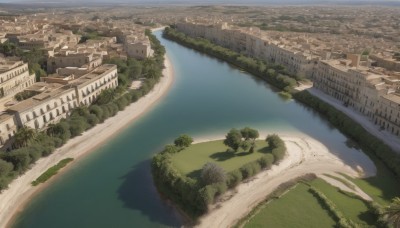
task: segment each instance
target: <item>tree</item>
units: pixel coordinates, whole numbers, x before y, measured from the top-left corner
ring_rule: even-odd
[[[245,151],[247,151],[250,147],[251,149],[252,144],[247,140],[242,142],[241,141],[240,148],[241,148]]]
[[[104,89],[97,98],[95,103],[99,105],[107,104],[112,101],[115,97],[115,93],[113,89]]]
[[[24,148],[16,150],[15,150],[9,153],[6,153],[5,157],[4,155],[4,160],[8,162],[11,162],[14,166],[14,170],[19,173],[23,173],[26,169],[27,170],[29,165],[31,161],[31,158],[28,151]]]
[[[13,164],[9,162],[5,161],[4,160],[0,159],[0,177],[4,177],[8,175],[13,169]]]
[[[246,151],[250,148],[249,152],[252,153],[253,153],[256,146],[255,141],[259,136],[259,132],[256,130],[248,127],[244,127],[246,128],[241,129],[241,133],[242,137],[246,140],[243,142],[242,143],[241,148]],[[252,142],[249,142],[249,140],[252,140]]]
[[[254,142],[259,136],[259,132],[257,130],[247,127],[244,128],[240,130],[242,137],[246,140],[252,139]]]
[[[231,129],[226,136],[226,137],[223,143],[227,146],[231,148],[235,151],[237,151],[241,145],[242,143],[242,136],[239,130],[235,129]]]
[[[15,139],[13,146],[16,148],[26,147],[32,141],[33,141],[36,135],[36,131],[26,126],[19,128],[14,137],[14,141]]]
[[[387,219],[388,223],[392,224],[394,227],[399,228],[400,226],[400,199],[399,197],[395,197],[392,201],[390,205],[386,207],[383,214]]]
[[[185,135],[180,135],[174,142],[175,146],[183,148],[190,146],[193,141],[193,140],[190,136],[183,134]]]
[[[207,185],[215,183],[224,182],[226,178],[226,175],[224,170],[219,166],[217,164],[208,162],[203,167],[201,173],[201,177],[204,183]]]
[[[103,111],[100,106],[96,105],[91,105],[89,108],[90,113],[94,114],[100,119],[98,120],[103,120]]]
[[[69,130],[69,125],[66,121],[62,121],[57,124],[50,124],[46,132],[47,134],[48,135],[52,137],[56,137],[62,140],[63,144],[64,143],[71,137],[71,134]]]

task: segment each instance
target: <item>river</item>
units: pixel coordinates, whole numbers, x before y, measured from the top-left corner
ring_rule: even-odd
[[[175,81],[167,95],[145,115],[99,149],[75,163],[70,170],[57,179],[47,188],[35,196],[16,220],[13,227],[23,228],[67,228],[94,227],[99,228],[120,227],[174,227],[182,225],[180,218],[173,208],[160,199],[152,182],[150,170],[150,160],[153,154],[161,150],[164,145],[172,142],[179,134],[186,133],[196,138],[215,136],[221,137],[231,128],[253,127],[263,132],[297,135],[305,135],[317,139],[348,164],[354,167],[358,165],[368,171],[374,167],[372,162],[362,152],[350,147],[346,137],[311,110],[292,100],[283,100],[268,84],[225,63],[184,47],[161,37],[161,30],[154,33],[166,48],[175,71]]]

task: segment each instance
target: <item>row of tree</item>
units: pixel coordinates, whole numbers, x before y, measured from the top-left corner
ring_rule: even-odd
[[[149,60],[140,61],[129,59],[126,61],[116,59],[117,65],[128,66],[117,76],[122,78],[140,68],[140,73],[134,77],[129,75],[131,80],[137,77],[144,78],[143,86],[138,90],[128,90],[126,84],[123,84],[116,89],[110,89],[102,91],[97,100],[89,107],[84,106],[76,108],[67,119],[62,119],[59,123],[49,125],[46,131],[41,132],[25,127],[18,129],[14,138],[13,149],[10,151],[0,151],[0,191],[8,187],[9,183],[18,176],[22,174],[34,163],[40,158],[49,155],[64,144],[71,138],[78,136],[85,131],[113,116],[132,102],[136,102],[139,98],[147,94],[160,79],[164,66],[164,62],[165,49],[151,33],[147,33],[151,41],[152,47],[155,51],[155,56]],[[150,62],[152,70],[149,68],[146,62]]]
[[[259,159],[244,165],[241,167],[228,173],[215,163],[206,163],[201,170],[200,178],[196,179],[181,174],[174,166],[172,160],[174,154],[189,146],[193,142],[192,138],[186,135],[182,135],[174,141],[174,145],[167,145],[162,152],[155,155],[152,160],[152,173],[154,182],[159,192],[164,196],[171,200],[185,212],[189,216],[194,220],[199,216],[207,212],[209,204],[215,202],[215,200],[229,189],[235,187],[244,180],[253,176],[263,170],[270,169],[272,165],[282,159],[286,151],[285,143],[276,135],[271,135],[266,138],[271,152],[266,154]],[[255,141],[258,137],[258,131],[250,128],[245,128],[239,131],[233,128],[226,136],[226,140],[232,137],[233,133],[241,135],[233,137],[243,143],[249,141]],[[230,152],[234,152],[233,148],[229,148]],[[236,147],[238,144],[231,144]]]

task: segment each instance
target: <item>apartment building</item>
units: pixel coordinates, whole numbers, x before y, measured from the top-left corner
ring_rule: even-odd
[[[16,121],[18,126],[25,126],[39,130],[45,128],[49,124],[56,123],[69,115],[70,111],[78,106],[78,101],[75,88],[68,85],[64,85],[55,83],[47,83],[39,82],[32,89],[43,91],[41,93],[33,97],[23,101],[9,108],[8,112],[15,114]]]
[[[177,23],[176,26],[178,30],[192,37],[199,37],[207,39],[217,44],[243,54],[285,66],[290,73],[304,76],[311,77],[313,69],[320,57],[316,54],[312,54],[311,50],[305,53],[302,49],[291,46],[291,42],[278,40],[265,34],[262,34],[259,28],[248,28],[244,29],[232,28],[226,23],[216,22],[218,23],[198,23],[186,21]]]
[[[7,111],[15,116],[17,126],[27,126],[34,129],[41,130],[50,124],[59,122],[63,118],[67,117],[74,108],[84,105],[89,105],[94,102],[99,94],[104,90],[110,88],[116,88],[118,85],[117,65],[105,64],[77,78],[70,76],[69,77],[52,75],[53,82],[41,82],[37,83],[28,89],[38,92],[39,94],[10,107]]]
[[[400,93],[390,93],[392,94],[387,94],[380,97],[379,105],[377,110],[376,110],[374,123],[382,127],[380,128],[383,129],[395,135],[400,136]]]
[[[118,85],[118,79],[117,66],[110,64],[106,64],[99,67],[87,74],[75,80],[72,84],[76,89],[76,93],[78,98],[79,105],[89,105],[95,101],[97,97],[103,90],[107,89],[116,88]]]
[[[4,98],[8,98],[13,96],[28,87],[35,83],[35,74],[30,74],[29,72],[28,65],[22,61],[18,61],[7,59],[0,58],[0,99]]]
[[[312,79],[313,79],[314,87],[342,102],[346,106],[365,115],[372,121],[383,129],[388,131],[393,134],[400,136],[400,81],[400,75],[385,75],[379,68],[375,69],[361,66],[359,66],[359,58],[354,58],[354,55],[350,55],[348,59],[336,60],[323,60],[319,61]]]

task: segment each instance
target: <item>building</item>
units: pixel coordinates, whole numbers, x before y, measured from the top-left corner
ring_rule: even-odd
[[[75,67],[86,68],[90,70],[95,68],[101,65],[102,63],[102,56],[96,56],[92,53],[80,53],[75,51],[65,50],[61,50],[61,51],[54,55],[49,57],[47,61],[47,72],[50,73],[55,73],[58,68],[73,67]]]
[[[8,140],[9,140],[13,137],[17,130],[17,125],[15,116],[4,112],[3,112],[1,113],[0,114],[0,147],[4,146]]]
[[[398,74],[388,75],[378,67],[377,69],[359,66],[359,59],[353,55],[349,55],[349,59],[343,60],[323,60],[319,61],[312,79],[313,79],[314,87],[342,102],[346,106],[367,116],[370,120],[383,129],[397,136],[400,136],[400,77]]]
[[[207,39],[217,44],[245,55],[285,66],[288,71],[293,74],[311,77],[313,72],[313,69],[320,58],[315,50],[311,50],[311,46],[308,42],[307,39],[296,37],[296,41],[282,39],[282,37],[276,37],[268,34],[262,34],[259,28],[232,28],[226,23],[217,22],[215,23],[197,23],[186,20],[176,24],[177,30],[182,32],[191,37],[199,37]]]
[[[9,98],[22,91],[26,88],[30,86],[35,83],[35,74],[29,74],[28,64],[24,63],[21,61],[16,61],[8,59],[0,59],[0,99],[5,98]]]
[[[67,117],[71,110],[79,106],[75,88],[71,86],[53,83],[52,84],[40,82],[34,86],[35,90],[42,91],[41,93],[33,97],[23,101],[9,108],[8,112],[15,114],[16,121],[18,126],[25,126],[39,130],[45,128],[49,124],[56,123],[63,118]]]
[[[139,42],[129,43],[125,45],[128,56],[131,57],[138,59],[145,59],[150,57],[153,56],[154,51],[151,48],[150,42],[148,41],[141,41],[143,42]]]
[[[377,109],[376,108],[375,119],[375,124],[381,126],[381,129],[384,129],[389,132],[397,136],[400,136],[400,93],[390,93],[392,94],[387,94],[380,97]]]
[[[84,105],[89,105],[94,102],[99,94],[106,89],[118,87],[117,65],[105,64],[77,78],[72,74],[68,76],[56,75],[52,75],[40,82],[27,89],[40,93],[9,108],[8,112],[14,115],[16,120],[17,126],[27,126],[34,129],[41,130],[50,124],[59,122],[62,118],[66,118],[74,108]]]

